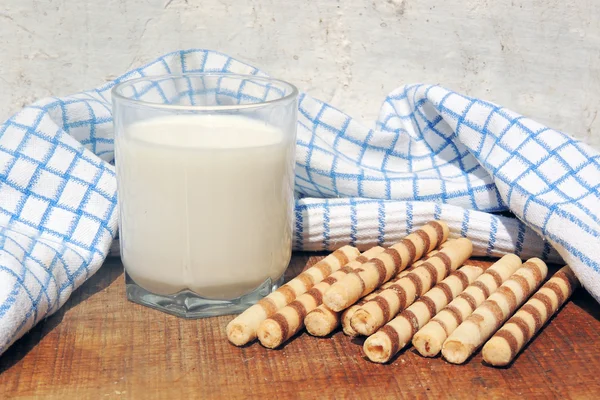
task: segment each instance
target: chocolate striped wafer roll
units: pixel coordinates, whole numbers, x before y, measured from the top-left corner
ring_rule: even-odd
[[[298,296],[309,290],[317,283],[329,276],[332,272],[336,271],[359,256],[360,252],[355,248],[351,246],[344,246],[326,257],[302,273],[261,300],[256,304],[247,309],[228,324],[226,330],[229,341],[237,346],[241,346],[257,338],[257,330],[261,322],[274,314],[281,308],[292,302]]]
[[[360,309],[355,312],[351,319],[351,327],[361,335],[371,335],[386,323],[390,321],[397,313],[413,303],[417,297],[422,295],[464,263],[472,255],[472,242],[465,238],[460,238],[445,246],[427,261],[389,287],[372,300],[362,305]]]
[[[422,296],[414,303],[372,335],[368,337],[363,346],[364,352],[371,361],[381,363],[387,362],[397,353],[408,344],[418,329],[426,324],[433,316],[466,288],[472,282],[485,271],[482,267],[469,265],[461,268],[454,272]]]
[[[532,258],[525,263],[485,301],[449,336],[442,346],[442,356],[451,363],[460,364],[466,361],[493,333],[497,331],[506,320],[539,286],[546,277],[548,271],[545,263],[537,258]]]
[[[340,312],[333,311],[323,304],[318,307],[306,315],[304,322],[307,331],[311,336],[323,337],[334,331],[340,324]]]
[[[521,350],[541,328],[557,311],[566,301],[579,285],[579,281],[569,267],[565,266],[550,278],[515,315],[498,331],[494,335],[484,346],[482,352],[484,361],[494,366],[507,366]]]
[[[363,253],[354,261],[335,272],[308,291],[270,317],[263,321],[258,328],[258,338],[262,345],[268,348],[276,348],[295,334],[302,328],[305,316],[321,304],[323,293],[333,284],[348,274],[358,268],[373,257],[385,250],[383,247],[376,246]]]
[[[359,308],[354,305],[347,309],[342,313],[333,311],[323,304],[321,305],[307,314],[304,321],[304,324],[309,334],[320,337],[326,336],[335,330],[340,324],[342,319],[347,312],[355,307]],[[431,255],[432,255],[438,251],[434,250],[421,260],[416,261],[411,267],[399,273],[397,277],[403,276],[420,264]],[[344,325],[344,331],[347,335],[356,336],[346,332],[346,325]],[[365,299],[372,295],[376,295],[373,293],[365,297]],[[389,282],[382,286],[382,288],[391,283]],[[351,329],[348,320],[347,327]],[[358,302],[360,305],[364,299]]]
[[[448,236],[448,227],[446,223],[439,221],[432,221],[409,235],[399,243],[395,244],[362,266],[362,271],[350,274],[335,284],[325,293],[324,304],[334,311],[341,311],[353,304],[362,297],[370,293],[414,262],[446,240]]]
[[[441,351],[443,343],[452,332],[480,305],[506,281],[522,264],[520,258],[512,253],[504,256],[490,267],[472,284],[429,322],[414,335],[412,343],[415,348],[422,356],[431,357],[435,356]]]
[[[377,297],[383,290],[387,289],[398,282],[399,279],[407,275],[420,265],[424,263],[437,253],[438,253],[438,250],[433,250],[425,257],[417,261],[409,268],[397,274],[393,280],[389,281],[380,287],[380,289],[366,296],[359,301],[342,312],[341,317],[341,322],[343,331],[347,336],[354,337],[361,335],[351,326],[351,320],[354,315],[363,305]],[[454,240],[449,240],[441,246],[447,246],[449,242],[451,244]]]
[[[438,250],[433,250],[422,258],[414,262],[411,266],[395,275],[391,280],[382,285],[379,289],[386,289],[393,284],[394,281],[403,277],[413,271],[413,270],[427,261],[432,257],[440,251]],[[441,247],[446,246],[454,241],[454,240],[449,240],[443,243]]]

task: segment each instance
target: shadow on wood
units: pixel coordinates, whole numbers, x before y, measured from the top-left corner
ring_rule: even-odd
[[[7,370],[17,363],[31,351],[43,338],[60,324],[67,312],[95,294],[105,289],[119,277],[122,275],[123,269],[120,259],[112,258],[108,258],[99,271],[91,277],[76,290],[72,294],[66,303],[55,313],[41,321],[21,338],[11,345],[5,353],[0,356],[0,374]]]

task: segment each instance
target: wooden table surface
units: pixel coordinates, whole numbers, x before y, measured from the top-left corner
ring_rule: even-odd
[[[418,398],[551,398],[600,399],[600,306],[583,290],[577,291],[573,298],[525,350],[509,368],[497,369],[484,365],[479,352],[464,366],[451,365],[439,358],[422,358],[410,347],[386,365],[373,364],[363,357],[360,340],[351,340],[338,331],[328,338],[314,338],[303,332],[278,350],[267,350],[256,342],[239,349],[226,341],[225,327],[232,316],[195,320],[184,320],[126,301],[121,262],[112,258],[87,282],[78,290],[61,310],[37,326],[0,357],[0,398],[121,399],[274,398],[377,399]],[[287,274],[291,277],[320,258],[296,253]]]

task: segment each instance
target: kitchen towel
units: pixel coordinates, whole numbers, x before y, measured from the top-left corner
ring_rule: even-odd
[[[539,256],[546,260],[569,263],[585,287],[600,300],[600,155],[595,150],[563,133],[547,127],[497,105],[460,94],[436,85],[415,84],[402,87],[385,98],[376,127],[369,129],[333,107],[301,93],[299,100],[296,177],[295,248],[299,250],[330,250],[348,243],[364,248],[376,244],[389,245],[430,219],[448,220],[452,237],[465,236],[474,240],[476,255],[498,256],[512,251],[524,258]],[[216,71],[264,75],[260,70],[223,54],[203,49],[172,52],[99,88],[63,98],[47,98],[26,107],[0,126],[0,353],[44,317],[53,313],[64,304],[72,292],[100,267],[116,237],[118,215],[113,150],[110,91],[117,82],[141,76]],[[509,210],[520,219],[509,216]]]

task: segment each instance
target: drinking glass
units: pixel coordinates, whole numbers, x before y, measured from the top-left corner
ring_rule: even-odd
[[[280,80],[257,76],[222,73],[195,73],[191,74],[138,78],[115,85],[112,93],[115,139],[115,155],[120,213],[119,224],[121,255],[125,269],[126,291],[129,300],[183,317],[194,318],[240,312],[279,286],[291,257],[293,222],[293,197],[298,90],[292,85]]]

